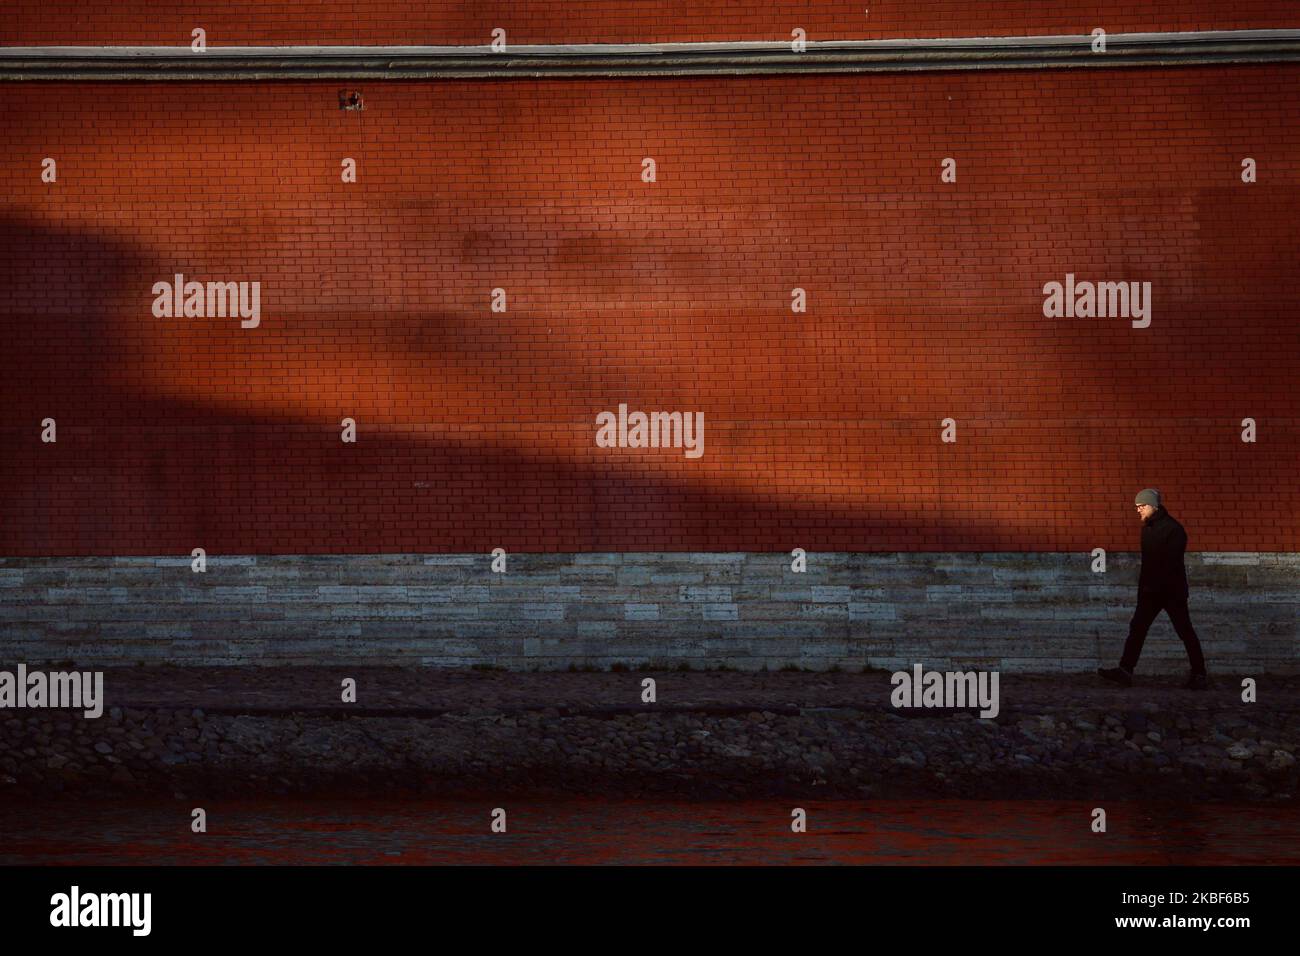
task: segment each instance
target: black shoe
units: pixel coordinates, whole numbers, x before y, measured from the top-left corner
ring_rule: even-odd
[[[1209,689],[1208,675],[1203,674],[1192,674],[1184,684],[1182,688],[1193,690],[1205,690]]]
[[[1119,667],[1115,668],[1098,668],[1098,673],[1102,678],[1125,687],[1132,687],[1133,674]]]

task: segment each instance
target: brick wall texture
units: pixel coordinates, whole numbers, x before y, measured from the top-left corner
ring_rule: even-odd
[[[1300,217],[1300,66],[1187,69],[366,84],[364,111],[340,110],[337,83],[13,84],[8,92],[0,227],[0,555],[256,554],[535,551],[1116,551],[1136,548],[1135,491],[1154,485],[1188,529],[1192,551],[1297,552],[1300,506]],[[261,324],[250,330],[232,317],[155,318],[152,286],[179,273],[188,280],[261,282]],[[704,413],[705,451],[595,447],[597,413],[628,408]],[[1070,273],[1080,280],[1151,282],[1150,327],[1123,318],[1044,318],[1044,285]],[[341,182],[342,159],[357,160],[357,183]],[[942,419],[957,420],[957,443],[941,442]],[[340,441],[342,419],[357,421],[357,443]],[[43,419],[56,419],[58,443],[41,442]],[[807,312],[791,311],[793,288],[807,290]],[[1242,442],[1242,419],[1255,418],[1258,441]],[[946,157],[957,160],[957,182],[940,182]],[[1242,158],[1256,160],[1257,182],[1242,182]],[[40,180],[45,157],[57,160],[57,182]],[[505,290],[507,313],[491,311],[494,288]],[[644,158],[656,160],[657,182],[641,180]]]

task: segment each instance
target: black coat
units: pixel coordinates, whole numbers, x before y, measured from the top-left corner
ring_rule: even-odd
[[[1143,525],[1141,533],[1142,564],[1139,579],[1139,594],[1148,594],[1168,598],[1188,598],[1189,590],[1184,561],[1187,537],[1184,527],[1161,506]]]

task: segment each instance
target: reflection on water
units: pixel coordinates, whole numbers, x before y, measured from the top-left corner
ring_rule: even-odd
[[[1049,801],[995,802],[959,801],[806,803],[808,832],[790,832],[792,805],[769,801],[674,803],[611,801],[504,802],[508,829],[503,835],[490,833],[492,802],[409,800],[284,800],[206,802],[208,833],[190,833],[192,802],[136,802],[93,805],[58,802],[34,806],[0,805],[0,863],[7,864],[704,864],[1064,864],[1179,865],[1290,864],[1300,863],[1300,810],[1290,807],[1115,803],[1107,806],[1107,834],[1091,832],[1092,805]]]

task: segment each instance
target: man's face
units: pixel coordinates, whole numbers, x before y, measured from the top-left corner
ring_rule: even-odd
[[[1156,510],[1154,506],[1146,504],[1139,504],[1134,506],[1141,521],[1144,521],[1154,514]]]

